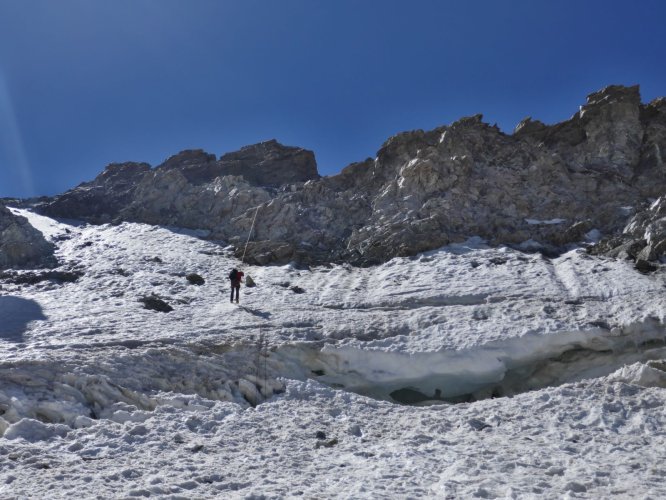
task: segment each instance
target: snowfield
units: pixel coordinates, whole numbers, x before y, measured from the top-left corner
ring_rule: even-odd
[[[240,265],[224,245],[200,239],[203,233],[135,224],[93,226],[54,220],[16,209],[58,246],[59,269],[76,281],[47,279],[43,271],[17,271],[0,283],[0,498],[103,498],[155,496],[174,498],[419,498],[662,498],[666,496],[666,270],[642,276],[628,262],[592,257],[579,248],[553,259],[505,248],[488,248],[480,238],[368,269],[334,265],[301,270],[296,266],[242,267],[258,286],[241,288],[241,305],[230,304],[227,273]],[[158,297],[174,308],[169,314],[145,309],[140,298]],[[195,272],[206,280],[202,286],[190,284],[185,276]]]

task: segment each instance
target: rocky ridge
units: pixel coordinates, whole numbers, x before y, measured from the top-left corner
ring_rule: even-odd
[[[662,98],[642,105],[638,87],[610,86],[589,95],[585,104],[568,120],[551,126],[527,117],[509,135],[475,115],[429,131],[419,130],[398,134],[384,143],[374,158],[347,166],[339,175],[319,178],[313,152],[268,141],[220,157],[197,150],[182,151],[154,169],[143,163],[112,164],[96,178],[40,206],[40,210],[47,215],[84,219],[93,222],[133,221],[210,230],[210,237],[234,243],[241,251],[256,212],[256,226],[247,253],[248,262],[262,264],[294,260],[309,263],[340,261],[369,265],[431,249],[477,235],[493,243],[551,252],[592,237],[594,229],[607,237],[622,233],[622,241],[608,239],[596,251],[611,251],[632,238],[643,240],[650,249],[644,257],[654,260],[664,256],[664,246],[649,214],[640,219],[636,208],[666,193],[666,168],[661,154],[666,147],[666,100]]]

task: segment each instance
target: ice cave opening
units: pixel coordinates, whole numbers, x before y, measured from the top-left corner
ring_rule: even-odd
[[[480,383],[476,389],[464,380],[456,380],[453,376],[446,379],[425,380],[390,392],[389,396],[394,402],[409,405],[453,404],[469,402],[498,397],[509,397],[525,392],[608,375],[623,366],[637,362],[655,361],[666,358],[666,345],[664,341],[650,341],[622,353],[610,351],[599,351],[578,347],[574,347],[555,357],[516,366],[507,370],[502,379],[498,382]],[[446,386],[449,396],[444,396],[442,389],[438,387],[430,394],[421,392],[420,387],[428,388],[434,385],[441,384]]]
[[[317,349],[306,345],[285,346],[276,353],[282,365],[291,364],[290,375],[294,378],[312,378],[332,387],[399,404],[414,405],[453,404],[498,397],[508,397],[528,391],[607,376],[626,365],[666,359],[666,329],[661,321],[655,318],[649,318],[642,322],[611,329],[604,326],[593,326],[588,329],[547,334],[531,334],[462,350],[447,350],[423,353],[406,353],[348,347],[323,346]]]

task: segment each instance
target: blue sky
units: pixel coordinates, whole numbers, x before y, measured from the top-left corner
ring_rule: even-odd
[[[478,112],[509,133],[519,120],[529,115],[550,123],[569,118],[589,93],[611,83],[640,84],[644,102],[666,94],[666,1],[531,0],[401,0],[0,0],[0,196],[24,196],[59,193],[98,174],[109,162],[133,160],[157,164],[182,149],[202,148],[217,155],[273,137],[283,143],[315,150],[321,174],[332,175],[351,162],[373,156],[384,140],[400,131],[418,128],[429,129]]]

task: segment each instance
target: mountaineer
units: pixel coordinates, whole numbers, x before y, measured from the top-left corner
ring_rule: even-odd
[[[239,301],[239,293],[240,287],[244,274],[243,272],[233,268],[229,274],[229,278],[231,286],[231,302],[234,303],[234,289],[235,291],[235,302],[238,303]]]

